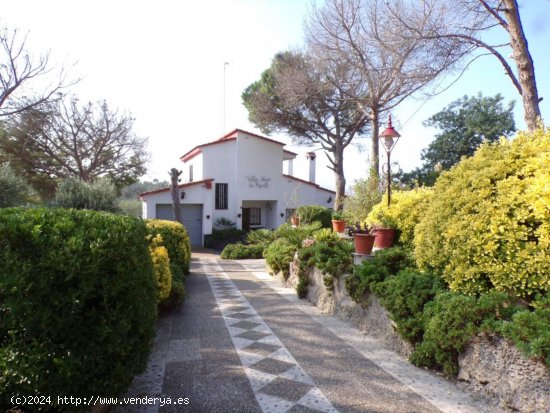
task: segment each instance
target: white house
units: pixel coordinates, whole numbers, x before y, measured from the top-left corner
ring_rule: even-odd
[[[335,192],[315,184],[315,153],[307,153],[309,165],[309,181],[293,177],[293,162],[297,154],[284,149],[284,144],[262,136],[236,129],[217,140],[197,146],[179,158],[183,163],[180,190],[184,224],[189,232],[192,245],[203,245],[204,235],[211,234],[214,223],[220,218],[225,218],[236,223],[237,227],[242,229],[265,228],[273,229],[284,223],[299,205],[320,205],[332,208]],[[165,188],[141,194],[144,218],[173,219],[170,188]]]

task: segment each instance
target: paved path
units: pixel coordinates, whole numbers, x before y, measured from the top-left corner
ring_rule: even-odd
[[[186,284],[188,296],[180,311],[161,318],[154,350],[147,373],[136,379],[129,395],[170,398],[172,402],[179,398],[188,398],[189,404],[136,406],[124,408],[117,411],[178,412],[219,412],[260,413],[337,412],[410,413],[497,412],[497,408],[489,408],[474,400],[454,386],[426,371],[412,367],[397,355],[380,347],[376,342],[339,320],[322,314],[308,303],[297,299],[294,292],[281,286],[266,274],[263,260],[239,261],[224,261],[205,253],[195,255]]]

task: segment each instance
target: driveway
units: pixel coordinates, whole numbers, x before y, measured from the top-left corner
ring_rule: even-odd
[[[187,298],[180,310],[160,318],[155,346],[147,372],[136,379],[128,395],[141,399],[134,404],[116,410],[120,412],[142,411],[155,412],[260,412],[343,412],[409,413],[454,412],[499,412],[496,407],[486,406],[457,387],[429,372],[411,366],[398,355],[382,348],[377,342],[336,318],[322,314],[308,302],[297,299],[295,292],[282,286],[267,274],[264,260],[225,261],[213,254],[204,251],[193,255],[191,273],[186,280]]]

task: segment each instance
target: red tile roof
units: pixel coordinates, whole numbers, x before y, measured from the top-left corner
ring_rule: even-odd
[[[197,181],[181,184],[179,186],[180,189],[203,184],[210,183],[215,180],[213,179],[205,179],[203,180]],[[140,194],[140,198],[143,199],[142,197],[148,195],[150,195],[164,192],[172,190],[171,189],[171,187],[166,187],[168,188],[163,188],[146,192]]]
[[[200,153],[201,153],[201,148],[208,146],[227,142],[228,141],[236,140],[238,133],[242,133],[247,135],[273,143],[285,146],[285,144],[281,142],[259,135],[239,129],[235,129],[217,140],[199,145],[194,148],[180,157],[181,161],[185,162],[191,159]],[[283,151],[292,155],[297,155],[297,154],[287,150]]]

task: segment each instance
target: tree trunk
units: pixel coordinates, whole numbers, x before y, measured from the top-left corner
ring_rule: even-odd
[[[371,161],[371,168],[370,175],[374,175],[379,176],[380,171],[379,152],[379,112],[378,108],[371,108],[370,117],[371,121],[372,133]]]
[[[342,145],[337,145],[335,149],[334,156],[334,163],[335,185],[336,194],[335,199],[334,210],[338,211],[342,211],[344,206],[345,198],[345,194],[346,182],[344,173],[343,162],[343,150],[345,149],[340,146]]]
[[[171,189],[172,203],[174,214],[175,221],[183,224],[181,209],[180,197],[179,184],[179,177],[182,172],[177,170],[176,168],[172,168],[169,173],[171,178]]]
[[[536,129],[538,120],[541,115],[539,105],[539,100],[534,69],[533,61],[528,48],[528,44],[523,30],[516,0],[504,0],[505,7],[504,12],[508,25],[508,30],[514,58],[518,71],[519,82],[522,88],[521,92],[524,110],[524,116],[527,126],[530,131]]]

